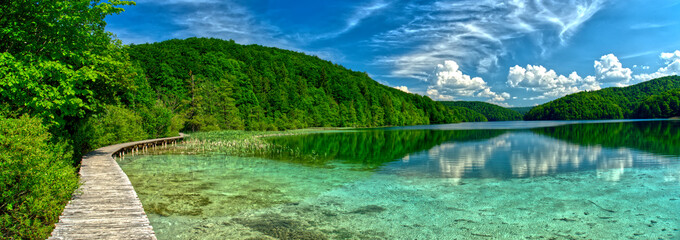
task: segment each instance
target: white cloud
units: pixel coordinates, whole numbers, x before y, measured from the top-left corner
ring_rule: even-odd
[[[635,69],[639,68],[643,70],[647,70],[651,68],[650,66],[644,65],[633,65],[633,69]]]
[[[518,38],[528,38],[546,52],[554,46],[564,44],[576,31],[584,23],[603,7],[604,0],[573,0],[569,1],[553,0],[538,1],[532,0],[515,0],[507,1],[485,0],[442,0],[424,4],[410,4],[403,7],[407,12],[394,17],[398,19],[405,18],[400,27],[375,36],[372,40],[373,46],[384,48],[398,48],[408,53],[397,56],[380,57],[375,63],[393,65],[396,69],[391,73],[395,77],[403,77],[425,80],[431,77],[432,66],[447,60],[453,60],[460,64],[475,68],[478,73],[486,73],[497,67],[498,59],[508,53],[506,42]]]
[[[443,65],[441,64],[438,65],[438,71],[436,74],[435,85],[441,88],[447,88],[452,90],[456,92],[456,95],[467,96],[472,96],[477,90],[482,89],[487,87],[485,82],[482,78],[478,77],[472,77],[468,75],[463,74],[461,70],[459,69],[459,65],[454,61],[447,60]]]
[[[594,64],[597,80],[603,83],[607,83],[626,84],[632,79],[632,70],[628,68],[624,68],[618,58],[613,54],[608,54],[601,57],[599,61],[595,61]]]
[[[661,77],[672,75],[680,75],[680,49],[673,52],[659,54],[660,59],[666,63],[664,67],[659,68],[656,72],[633,75],[633,71],[629,68],[624,68],[622,64],[614,54],[608,54],[603,56],[598,60],[594,61],[595,76],[580,77],[575,71],[568,76],[559,75],[553,70],[549,70],[542,66],[537,66],[529,65],[525,68],[518,66],[511,67],[508,74],[507,85],[513,88],[521,88],[541,94],[533,97],[524,98],[524,100],[535,100],[559,97],[576,92],[585,91],[597,90],[601,89],[601,85],[624,87],[629,85],[632,81],[639,82]],[[650,66],[642,65],[633,65],[633,69],[640,69],[645,70],[650,69]]]
[[[526,68],[517,65],[509,69],[507,84],[511,87],[516,88],[520,88],[542,94],[536,97],[526,99],[531,100],[544,99],[550,97],[559,97],[580,91],[591,90],[600,90],[600,85],[593,76],[588,76],[584,78],[580,77],[576,72],[572,72],[569,76],[559,75],[553,70],[549,70],[542,66],[527,65]]]
[[[675,52],[667,53],[662,53],[660,54],[660,58],[665,61],[666,61],[667,65],[669,63],[680,59],[680,50],[676,50]]]
[[[409,87],[403,86],[394,86],[396,87],[392,87],[394,88],[402,91],[407,93],[411,93],[408,88]]]
[[[675,75],[680,75],[680,50],[675,50],[677,51],[668,53],[662,52],[659,57],[663,60],[666,66],[659,68],[656,72],[647,74],[648,73],[635,75],[634,77],[636,81],[645,81],[666,76]]]
[[[438,64],[435,76],[431,81],[427,91],[427,95],[436,100],[451,100],[463,97],[477,97],[488,98],[490,102],[499,103],[511,98],[508,93],[503,93],[499,94],[492,91],[485,81],[479,77],[472,77],[463,73],[456,61],[448,60],[442,64]]]
[[[439,90],[438,90],[434,88],[428,88],[426,95],[433,99],[437,101],[450,101],[454,100],[454,97],[450,95],[444,95],[439,93]]]

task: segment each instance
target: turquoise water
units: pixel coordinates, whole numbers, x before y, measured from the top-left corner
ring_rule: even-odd
[[[217,154],[142,156],[120,162],[137,191],[159,239],[630,239],[680,239],[680,207],[680,121],[628,121],[624,122],[578,122],[568,125],[539,122],[499,123],[472,125],[477,130],[460,130],[460,125],[441,125],[428,127],[392,128],[322,133],[272,138],[266,140],[285,149],[293,149],[295,154],[279,151],[252,157],[240,157]]]

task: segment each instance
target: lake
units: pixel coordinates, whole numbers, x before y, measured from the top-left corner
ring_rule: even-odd
[[[506,122],[457,124],[334,131],[265,138],[278,149],[244,157],[221,154],[179,155],[144,155],[126,159],[119,163],[134,185],[159,239],[628,239],[680,239],[680,126],[680,121],[649,121]]]

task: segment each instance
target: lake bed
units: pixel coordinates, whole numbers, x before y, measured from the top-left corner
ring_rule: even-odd
[[[295,153],[279,152],[243,157],[220,154],[140,156],[124,160],[121,165],[135,187],[159,239],[490,239],[610,239],[614,238],[675,239],[679,236],[680,218],[676,213],[680,205],[680,121],[600,121],[532,127],[532,122],[521,122],[527,127],[516,129],[442,129],[442,125],[430,127],[351,130],[269,138],[269,142]]]

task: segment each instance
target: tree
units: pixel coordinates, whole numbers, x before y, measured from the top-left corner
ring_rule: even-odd
[[[657,99],[652,99],[647,103],[639,104],[654,95],[662,94],[667,91],[680,88],[680,76],[669,76],[648,81],[631,86],[622,88],[616,87],[608,88],[596,91],[575,93],[541,105],[534,107],[524,116],[525,120],[570,120],[603,119],[638,118],[653,117],[662,117],[673,113],[668,111],[672,108],[667,103],[672,103]]]
[[[111,40],[110,34],[104,31],[105,24],[104,19],[107,15],[120,13],[124,10],[118,6],[129,5],[133,2],[115,0],[106,2],[85,0],[67,1],[36,1],[19,0],[3,3],[0,7],[0,101],[4,103],[2,109],[12,115],[29,114],[39,116],[49,125],[53,132],[63,130],[73,134],[72,127],[105,104],[117,101],[124,91],[129,89],[136,76],[134,71],[124,71],[132,67],[127,60],[127,55],[122,52],[123,47],[118,43]]]

